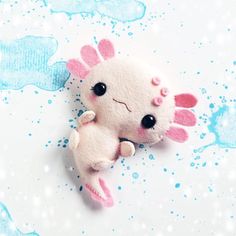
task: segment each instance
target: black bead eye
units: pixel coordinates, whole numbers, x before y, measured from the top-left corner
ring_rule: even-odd
[[[156,124],[156,120],[154,116],[152,115],[145,115],[142,119],[141,124],[143,128],[147,129],[151,128]]]
[[[106,92],[106,84],[105,84],[101,82],[100,82],[96,84],[94,84],[96,85],[92,87],[92,89],[95,94],[95,95],[99,96],[103,96]]]

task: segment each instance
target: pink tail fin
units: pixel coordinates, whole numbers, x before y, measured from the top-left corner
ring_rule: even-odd
[[[107,198],[102,197],[99,193],[95,188],[95,187],[90,184],[87,184],[85,185],[87,190],[88,190],[92,198],[93,199],[98,202],[102,204],[105,207],[112,207],[114,204],[113,199],[111,195],[109,190],[105,184],[104,180],[103,180],[99,178],[99,184],[103,192],[106,197]]]

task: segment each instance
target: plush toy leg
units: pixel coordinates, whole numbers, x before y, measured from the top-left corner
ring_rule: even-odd
[[[111,167],[115,162],[116,161],[106,160],[102,160],[98,161],[94,163],[91,164],[91,166],[94,170],[99,171],[107,169]]]
[[[69,140],[69,148],[72,150],[76,149],[80,141],[80,137],[78,132],[75,130],[74,129],[71,133]]]
[[[103,206],[108,207],[112,207],[113,205],[113,199],[111,195],[109,190],[102,179],[95,177],[96,176],[90,176],[90,178],[89,182],[85,185],[87,190],[89,191],[91,197],[96,201],[102,204]],[[92,177],[92,180],[91,178]]]
[[[120,143],[120,155],[124,157],[130,157],[134,155],[135,153],[135,148],[133,143],[129,141],[124,141]]]
[[[92,111],[88,111],[84,112],[79,118],[78,121],[79,125],[82,125],[90,122],[94,120],[96,116],[96,114]]]

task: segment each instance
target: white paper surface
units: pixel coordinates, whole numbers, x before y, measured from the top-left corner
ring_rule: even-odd
[[[235,111],[236,71],[235,20],[236,5],[234,0],[222,1],[195,1],[191,0],[173,1],[132,1],[106,1],[116,5],[112,11],[102,5],[95,5],[94,1],[69,1],[69,5],[62,1],[24,1],[1,0],[0,5],[0,203],[0,235],[16,236],[35,231],[41,236],[60,235],[119,235],[154,236],[177,235],[228,236],[236,234],[236,165],[235,153],[236,141]],[[166,75],[178,92],[191,92],[197,95],[199,102],[194,110],[198,118],[198,126],[188,129],[191,138],[184,144],[179,144],[169,141],[151,148],[147,147],[138,148],[135,157],[118,161],[114,168],[106,173],[106,179],[115,199],[115,207],[108,209],[102,209],[92,202],[81,188],[70,152],[66,146],[71,127],[75,126],[79,111],[84,109],[78,100],[78,91],[75,80],[67,79],[66,71],[60,71],[64,62],[71,58],[79,57],[80,48],[85,44],[96,44],[101,38],[108,38],[113,41],[117,52],[123,56],[137,57],[151,64]],[[62,74],[66,81],[63,89],[63,80],[55,85],[50,79],[53,72]],[[31,65],[34,61],[40,61],[37,68]],[[87,7],[90,14],[80,14]],[[73,15],[70,6],[78,11]],[[209,144],[208,148],[198,149]],[[55,63],[62,63],[55,67]]]

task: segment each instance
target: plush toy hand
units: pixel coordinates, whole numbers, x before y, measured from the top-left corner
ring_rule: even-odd
[[[108,160],[104,159],[104,160],[99,161],[91,164],[91,166],[94,170],[99,171],[107,169],[111,167],[115,162],[116,161]]]
[[[129,141],[124,141],[120,143],[120,155],[124,157],[130,157],[134,155],[135,153],[135,148],[133,143]]]
[[[69,138],[69,146],[70,150],[75,150],[77,147],[80,141],[79,131],[78,133],[75,129],[73,130],[72,131]]]
[[[93,121],[96,115],[95,114],[93,111],[87,111],[85,112],[79,117],[78,122],[79,126],[81,126],[90,122]],[[69,140],[69,148],[72,150],[76,149],[80,141],[80,136],[78,131],[74,130],[71,133]]]
[[[92,111],[87,111],[85,112],[79,117],[78,122],[81,127],[82,125],[90,122],[94,120],[96,116],[96,114]]]

